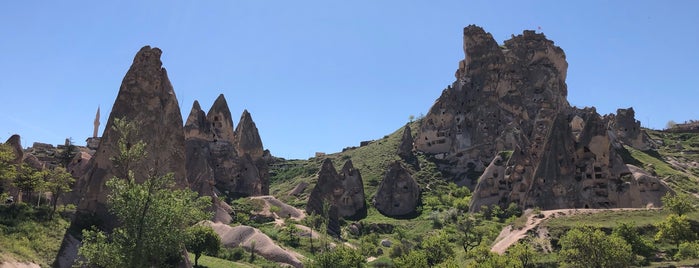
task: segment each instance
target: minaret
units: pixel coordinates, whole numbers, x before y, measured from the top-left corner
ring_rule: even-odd
[[[98,105],[98,107],[95,118],[93,123],[94,125],[93,136],[91,137],[96,138],[98,137],[98,131],[100,123],[99,118],[100,120],[100,108]]]

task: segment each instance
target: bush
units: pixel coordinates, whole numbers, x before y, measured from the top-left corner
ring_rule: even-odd
[[[218,258],[225,259],[231,261],[238,261],[242,260],[245,256],[246,255],[246,251],[241,247],[236,247],[232,248],[224,248],[219,251]]]
[[[699,258],[699,241],[695,241],[693,242],[685,242],[680,244],[679,247],[678,252],[675,254],[674,258],[678,260],[694,259]]]

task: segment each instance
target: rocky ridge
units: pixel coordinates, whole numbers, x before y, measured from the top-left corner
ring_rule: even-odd
[[[441,170],[461,185],[467,186],[475,191],[470,209],[477,210],[482,206],[517,204],[523,208],[538,207],[543,209],[576,208],[642,207],[650,204],[659,205],[661,196],[669,189],[656,178],[638,181],[620,157],[625,145],[647,150],[650,145],[631,109],[620,109],[616,115],[601,116],[592,108],[581,109],[570,106],[567,100],[566,74],[568,65],[563,51],[541,33],[525,31],[500,45],[480,27],[472,25],[464,28],[464,50],[466,58],[459,63],[455,82],[445,90],[424,118],[415,141],[416,150],[434,156]],[[637,198],[642,191],[645,198]]]

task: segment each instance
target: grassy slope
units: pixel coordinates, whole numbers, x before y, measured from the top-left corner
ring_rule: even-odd
[[[69,221],[67,217],[63,217],[57,212],[53,219],[48,219],[47,214],[48,208],[44,207],[37,209],[21,204],[13,206],[0,205],[0,262],[12,260],[23,262],[32,262],[38,264],[43,267],[48,267],[53,261],[57,253],[64,234],[69,225]]]

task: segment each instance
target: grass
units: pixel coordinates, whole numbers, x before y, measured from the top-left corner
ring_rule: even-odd
[[[581,225],[588,225],[603,228],[613,228],[619,223],[629,223],[639,227],[650,226],[665,219],[670,213],[670,212],[660,209],[662,210],[646,210],[624,211],[606,211],[594,213],[587,213],[563,217],[556,217],[543,223],[544,226],[551,228],[556,228],[569,229]]]
[[[48,218],[48,214],[49,208],[45,207],[35,208],[26,204],[0,205],[0,261],[5,260],[14,260],[22,262],[32,262],[44,267],[49,267],[53,261],[59,249],[63,237],[69,225],[68,219],[63,217],[58,213],[51,219]]]
[[[260,267],[254,264],[239,262],[235,262],[210,256],[202,255],[199,259],[197,267],[220,268],[224,268],[239,267],[243,268],[254,267]],[[194,254],[189,252],[189,258],[193,265],[194,262]]]

